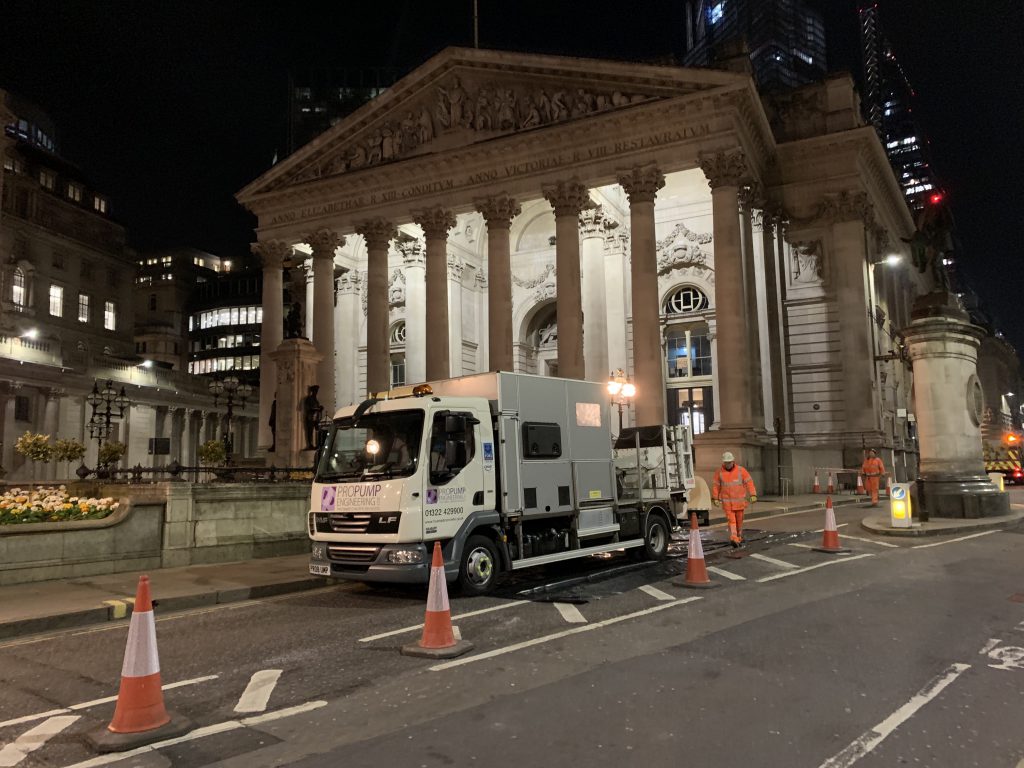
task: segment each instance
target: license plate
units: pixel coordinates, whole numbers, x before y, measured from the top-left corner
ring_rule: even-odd
[[[310,563],[309,567],[309,571],[312,575],[325,576],[331,576],[331,569],[330,564],[326,564]]]

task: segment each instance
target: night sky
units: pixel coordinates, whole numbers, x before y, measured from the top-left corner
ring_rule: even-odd
[[[95,188],[111,196],[113,215],[128,228],[130,244],[139,249],[185,245],[236,258],[247,254],[254,221],[233,199],[234,193],[268,168],[275,153],[284,154],[288,74],[317,66],[385,66],[407,71],[448,45],[472,45],[472,0],[393,0],[389,2],[276,3],[229,0],[181,2],[140,0],[0,0],[0,86],[36,103],[58,123],[62,153],[81,167]],[[958,226],[961,268],[998,326],[1019,349],[1024,351],[1024,315],[1021,311],[1022,179],[1024,4],[1018,0],[879,0],[886,31],[918,95],[917,111]],[[682,52],[682,0],[591,0],[586,3],[546,0],[480,0],[480,47],[638,60]],[[810,0],[826,14],[830,68],[860,75],[856,0]]]

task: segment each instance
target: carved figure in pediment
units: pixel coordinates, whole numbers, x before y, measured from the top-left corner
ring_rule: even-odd
[[[476,131],[491,130],[494,124],[493,115],[494,104],[493,101],[493,94],[489,88],[481,88],[477,95],[475,110],[474,127]]]
[[[394,158],[396,154],[395,149],[395,138],[393,125],[389,123],[385,123],[381,129],[381,160],[388,161]]]
[[[545,90],[542,88],[536,98],[536,106],[541,118],[541,122],[547,123],[552,121],[552,108],[550,99]]]
[[[406,296],[405,279],[403,272],[397,268],[392,273],[389,283],[389,306],[392,308],[405,305]]]
[[[822,282],[821,263],[822,256],[821,251],[822,244],[820,240],[806,242],[798,242],[793,244],[794,264],[793,282],[803,284],[817,284]]]
[[[619,91],[615,91],[612,95],[612,106],[617,107],[627,106],[630,102],[629,97],[625,95]]]
[[[609,109],[611,105],[608,96],[605,94],[597,94],[595,102],[595,111],[603,111]]]
[[[356,144],[350,149],[348,157],[348,166],[352,169],[357,169],[363,167],[367,164],[367,158],[365,148],[360,144]]]
[[[537,104],[532,96],[528,95],[520,102],[523,106],[523,117],[520,128],[524,129],[528,129],[540,126],[542,118]]]
[[[425,107],[420,110],[417,126],[417,136],[419,145],[423,145],[433,139],[434,132],[432,120],[429,112]]]
[[[496,98],[497,106],[497,127],[501,130],[510,130],[516,128],[516,96],[512,89],[498,89]]]
[[[418,144],[418,130],[415,116],[412,111],[408,111],[406,116],[401,121],[399,139],[397,143],[399,153],[403,154],[416,148]]]
[[[593,94],[581,88],[577,90],[576,101],[573,110],[573,117],[580,117],[595,111],[595,102]]]
[[[380,162],[382,155],[382,147],[383,135],[381,129],[375,129],[368,139],[366,147],[367,161],[367,165],[373,165]]]
[[[567,105],[567,97],[565,91],[560,90],[553,94],[551,102],[551,120],[558,121],[568,119],[569,115],[569,109]]]
[[[438,106],[438,117],[443,127],[448,128],[465,127],[470,124],[470,113],[467,102],[468,94],[463,88],[458,77],[454,77],[450,87],[438,86],[439,101]]]

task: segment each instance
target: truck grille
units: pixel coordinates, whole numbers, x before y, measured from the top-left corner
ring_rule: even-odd
[[[373,517],[372,513],[332,513],[330,516],[330,527],[332,532],[337,533],[360,534],[366,532],[370,524]]]
[[[332,544],[328,546],[328,556],[330,560],[342,562],[369,564],[376,560],[381,548],[379,545],[342,544]]]

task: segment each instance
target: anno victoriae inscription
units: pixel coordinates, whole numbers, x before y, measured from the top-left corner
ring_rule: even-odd
[[[314,219],[393,202],[412,199],[534,174],[563,167],[569,167],[594,160],[704,137],[710,134],[709,124],[699,124],[626,139],[602,145],[557,153],[545,157],[510,163],[484,171],[420,183],[380,193],[369,193],[305,207],[273,216],[270,221],[270,226]]]

